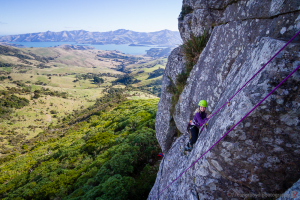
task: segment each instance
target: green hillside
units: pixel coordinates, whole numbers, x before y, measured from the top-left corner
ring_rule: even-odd
[[[160,93],[160,85],[157,85],[157,78],[161,80],[161,76],[150,79],[147,79],[152,71],[160,67],[163,69],[167,59],[155,59],[145,56],[126,55],[116,51],[84,50],[78,50],[59,48],[15,48],[0,45],[0,158],[5,157],[12,153],[18,152],[22,152],[22,145],[35,138],[38,134],[50,129],[56,129],[55,127],[60,126],[71,116],[77,116],[82,110],[90,108],[96,103],[98,99],[107,95],[109,91],[118,88],[122,88],[128,99],[146,99],[157,98]],[[128,75],[139,83],[135,83],[125,84],[121,82],[114,84],[117,79],[124,79],[123,77]],[[126,72],[119,71],[122,67]],[[144,73],[137,73],[141,69]],[[97,82],[94,80],[102,80]]]
[[[57,48],[26,48],[22,49],[0,46],[0,199],[103,199],[146,199],[155,180],[159,162],[156,155],[161,151],[156,138],[154,127],[162,74],[167,60],[163,58],[155,59],[145,56],[138,56],[126,55],[116,51],[80,50]]]
[[[40,141],[36,141],[34,146],[30,147],[23,145],[22,147],[26,152],[22,154],[12,154],[10,160],[5,162],[0,167],[0,198],[7,199],[99,199],[107,200],[112,199],[146,199],[149,192],[155,180],[158,169],[156,154],[161,152],[155,136],[154,126],[158,99],[151,99],[149,100],[129,100],[118,104],[108,112],[106,108],[98,111],[89,117],[87,121],[81,122],[76,124],[63,133],[56,131],[52,134],[56,136],[50,138],[51,132],[45,132],[39,135],[39,138],[49,138]]]

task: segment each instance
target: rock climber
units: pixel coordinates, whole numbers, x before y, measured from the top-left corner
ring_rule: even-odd
[[[197,139],[198,139],[199,129],[202,125],[206,123],[206,121],[210,118],[210,114],[208,117],[206,112],[207,103],[205,100],[201,100],[198,105],[199,105],[199,108],[196,110],[195,115],[193,120],[190,120],[190,122],[188,128],[189,129],[191,134],[191,138],[188,143],[185,149],[187,151],[191,151],[193,147],[193,144],[196,143]]]

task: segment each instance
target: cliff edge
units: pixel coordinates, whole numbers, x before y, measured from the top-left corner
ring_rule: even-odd
[[[208,110],[214,112],[220,107],[243,85],[293,36],[300,30],[300,1],[294,0],[227,0],[223,1],[211,0],[183,0],[183,6],[190,8],[188,13],[182,14],[179,18],[179,30],[183,41],[190,40],[191,34],[202,35],[206,29],[210,36],[208,41],[197,62],[190,73],[183,91],[175,107],[175,112],[171,116],[170,111],[172,94],[167,91],[167,86],[171,84],[170,78],[176,84],[176,76],[185,69],[185,61],[181,47],[174,49],[169,57],[168,63],[162,80],[162,94],[158,107],[155,125],[157,138],[165,156],[161,162],[156,181],[147,199],[153,199],[170,183],[206,151],[292,71],[300,64],[300,36],[298,36],[275,58],[240,92],[233,98],[230,105],[223,108],[209,121],[208,126],[199,137],[191,153],[184,152],[184,147],[189,139],[186,129],[187,124],[192,117],[199,101],[205,98],[208,102]],[[300,70],[293,75],[261,105],[208,153],[160,195],[157,199],[229,199],[236,194],[256,194],[263,193],[282,194],[300,178],[299,166],[300,162]],[[179,137],[178,130],[183,134]]]

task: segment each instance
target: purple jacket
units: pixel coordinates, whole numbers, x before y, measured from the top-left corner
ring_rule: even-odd
[[[195,115],[193,120],[193,124],[199,128],[208,120],[206,113],[204,113],[204,117],[205,118],[201,119],[200,114],[198,111]]]

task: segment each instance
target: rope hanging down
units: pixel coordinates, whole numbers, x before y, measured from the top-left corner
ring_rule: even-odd
[[[208,152],[218,143],[230,132],[242,121],[254,110],[267,98],[281,85],[293,74],[300,68],[300,65],[295,69],[279,84],[263,99],[251,110],[237,123],[226,133],[213,145],[203,154],[195,161],[185,170],[175,179],[160,192],[159,193],[155,198],[155,199],[165,190],[179,178],[190,168],[194,165]],[[251,78],[225,103],[215,112],[211,115],[209,119],[211,119],[213,115],[214,115],[222,109],[225,105],[229,103],[231,99],[239,93],[254,77],[264,69],[266,65],[272,61],[291,41],[298,35],[299,35],[300,31],[298,31],[295,36],[294,36],[277,52],[261,69]]]

